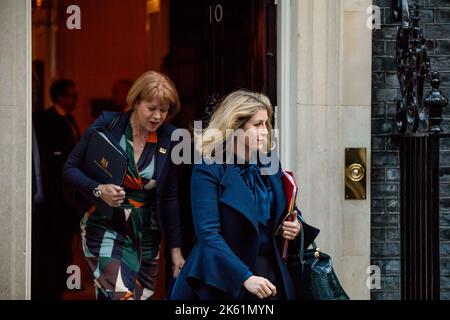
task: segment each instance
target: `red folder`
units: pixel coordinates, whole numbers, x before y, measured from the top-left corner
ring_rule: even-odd
[[[283,170],[283,177],[282,177],[287,204],[288,211],[286,217],[283,219],[282,223],[285,221],[293,221],[294,215],[293,217],[293,212],[295,207],[297,194],[298,192],[298,188],[293,172]],[[283,239],[282,244],[282,259],[286,261],[288,254],[288,250],[289,240]]]

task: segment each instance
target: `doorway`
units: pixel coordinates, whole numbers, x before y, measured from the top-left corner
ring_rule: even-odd
[[[97,1],[81,0],[46,0],[33,2],[33,61],[40,81],[38,110],[47,109],[51,106],[49,89],[52,82],[60,78],[72,79],[76,84],[78,92],[78,107],[73,114],[82,132],[89,126],[101,110],[113,110],[112,88],[117,80],[131,81],[150,68],[168,74],[177,86],[182,104],[182,111],[172,122],[179,127],[190,128],[194,120],[201,120],[222,96],[238,88],[264,92],[275,106],[277,99],[277,16],[275,0],[200,0],[193,2],[181,0],[136,0],[129,4],[119,0],[101,0]],[[83,288],[79,290],[65,290],[64,299],[93,299],[93,288],[84,265],[79,239],[74,239],[72,263],[80,266],[83,280]],[[81,9],[81,30],[68,30],[66,26],[66,7],[76,4]],[[165,268],[161,266],[155,298],[164,299],[168,283]],[[184,235],[192,239],[193,231],[187,220],[190,231]],[[181,181],[182,188],[187,188],[190,184]],[[187,213],[190,209],[187,201],[184,207]],[[187,193],[180,189],[180,198]],[[162,257],[161,264],[166,262]]]

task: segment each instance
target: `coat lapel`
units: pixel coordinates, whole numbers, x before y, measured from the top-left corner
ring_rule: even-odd
[[[157,143],[157,148],[155,152],[156,163],[155,164],[156,176],[156,180],[160,182],[160,177],[164,167],[166,160],[169,155],[171,141],[170,136],[165,129],[166,124],[164,122],[157,131],[158,142]]]
[[[131,117],[131,112],[125,112],[127,113],[123,113],[117,121],[116,125],[114,125],[110,132],[117,141],[118,142],[119,142],[124,132],[129,121],[130,115]],[[109,122],[113,120],[115,113],[112,113],[111,119],[110,119],[106,125],[106,127],[109,126]]]
[[[251,222],[254,228],[258,231],[257,214],[252,194],[239,174],[233,167],[233,165],[227,164],[225,166],[225,171],[220,184],[225,187],[219,200],[240,212],[243,215]],[[280,167],[277,173],[272,175],[267,175],[273,187],[275,198],[275,215],[274,219],[275,223],[273,227],[277,228],[282,217],[285,212],[287,202],[285,197],[283,181],[282,179],[283,173]]]
[[[258,222],[257,224],[256,213],[253,196],[243,180],[234,168],[232,164],[225,164],[225,170],[221,182],[221,184],[224,188],[219,200],[224,203],[233,208],[246,217],[259,234]]]

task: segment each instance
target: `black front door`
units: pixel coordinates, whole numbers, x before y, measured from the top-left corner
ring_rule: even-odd
[[[220,97],[236,89],[240,88],[267,93],[274,105],[276,98],[276,7],[273,0],[199,0],[195,1],[171,0],[170,5],[170,53],[166,61],[167,71],[176,83],[180,93],[183,107],[182,113],[176,120],[176,124],[182,127],[188,127],[190,121],[201,118],[204,114],[207,103],[213,96]]]

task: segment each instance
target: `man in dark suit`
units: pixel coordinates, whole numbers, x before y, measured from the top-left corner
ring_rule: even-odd
[[[72,115],[76,107],[77,97],[76,87],[73,81],[62,79],[53,83],[50,90],[53,106],[45,111],[35,114],[34,121],[34,129],[36,134],[41,173],[41,178],[43,190],[43,201],[36,203],[34,216],[33,231],[34,236],[32,245],[33,258],[32,275],[34,279],[32,289],[32,299],[61,299],[65,287],[67,266],[71,259],[71,243],[73,232],[76,227],[76,215],[66,199],[65,193],[66,189],[63,184],[61,170],[69,154],[79,139],[79,129]]]

